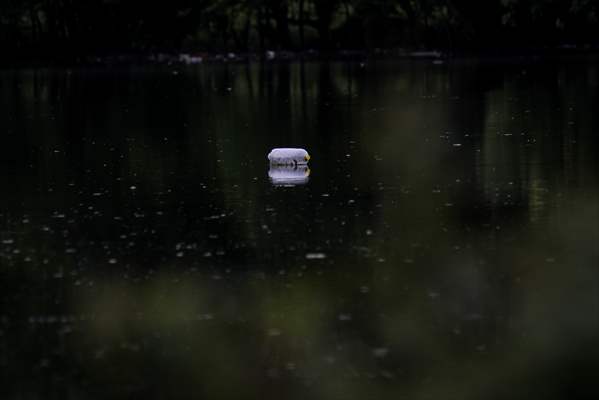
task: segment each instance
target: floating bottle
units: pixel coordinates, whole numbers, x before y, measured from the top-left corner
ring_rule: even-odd
[[[271,165],[276,165],[287,166],[291,165],[294,166],[307,164],[310,159],[310,155],[308,153],[305,149],[297,148],[275,148],[267,155]]]

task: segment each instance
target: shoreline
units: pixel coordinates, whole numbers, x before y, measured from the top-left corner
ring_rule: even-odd
[[[551,48],[515,49],[493,49],[485,51],[456,51],[450,52],[436,49],[424,50],[390,49],[376,49],[372,51],[358,50],[342,50],[330,52],[322,52],[314,50],[302,51],[282,51],[268,50],[264,52],[246,52],[242,53],[228,52],[174,52],[140,53],[118,53],[107,55],[101,55],[46,58],[16,58],[11,62],[0,62],[0,69],[71,67],[98,67],[159,65],[168,66],[205,65],[216,64],[319,62],[365,62],[388,61],[429,61],[436,63],[471,61],[491,62],[520,61],[533,61],[537,60],[591,58],[599,56],[599,45],[586,45],[582,46],[568,45]]]

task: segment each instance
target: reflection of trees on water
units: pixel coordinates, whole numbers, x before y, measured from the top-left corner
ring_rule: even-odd
[[[2,122],[16,133],[7,140],[15,153],[3,148],[2,159],[12,174],[2,176],[5,187],[15,188],[1,199],[0,260],[5,281],[1,323],[5,363],[33,369],[31,383],[55,374],[79,391],[115,395],[147,393],[147,375],[186,381],[185,391],[228,394],[230,385],[243,385],[250,398],[263,395],[263,388],[302,393],[308,383],[315,397],[350,393],[403,394],[410,397],[452,392],[468,397],[561,374],[560,364],[581,369],[596,330],[595,225],[589,223],[597,214],[597,162],[593,159],[596,95],[586,85],[597,71],[562,67],[537,76],[532,67],[525,78],[518,69],[490,70],[483,66],[439,66],[416,63],[368,65],[255,65],[173,71],[98,72],[92,80],[80,70],[67,74],[40,72],[16,76],[17,84],[0,86]],[[311,183],[300,188],[273,188],[268,181],[266,153],[281,141],[305,144],[313,155]],[[49,382],[45,390],[62,393],[61,384]],[[587,383],[571,376],[563,386]],[[558,384],[547,383],[548,391],[559,393]],[[29,380],[6,373],[14,382]],[[31,350],[22,354],[24,339]],[[539,366],[536,359],[552,359]]]

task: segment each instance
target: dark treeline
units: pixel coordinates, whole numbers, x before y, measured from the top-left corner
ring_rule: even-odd
[[[5,57],[51,59],[97,55],[184,51],[189,52],[288,50],[296,51],[310,49],[325,51],[380,48],[437,49],[448,51],[475,51],[494,49],[511,49],[578,44],[597,44],[599,31],[598,0],[339,0],[121,0],[0,0],[0,41]]]

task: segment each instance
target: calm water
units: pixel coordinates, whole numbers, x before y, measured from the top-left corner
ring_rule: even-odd
[[[0,187],[0,394],[5,398],[105,399],[110,398],[435,399],[592,398],[599,394],[599,63],[592,60],[525,63],[403,63],[254,65],[53,70],[0,72]],[[269,171],[266,156],[270,148],[304,146],[311,153],[310,170]]]

